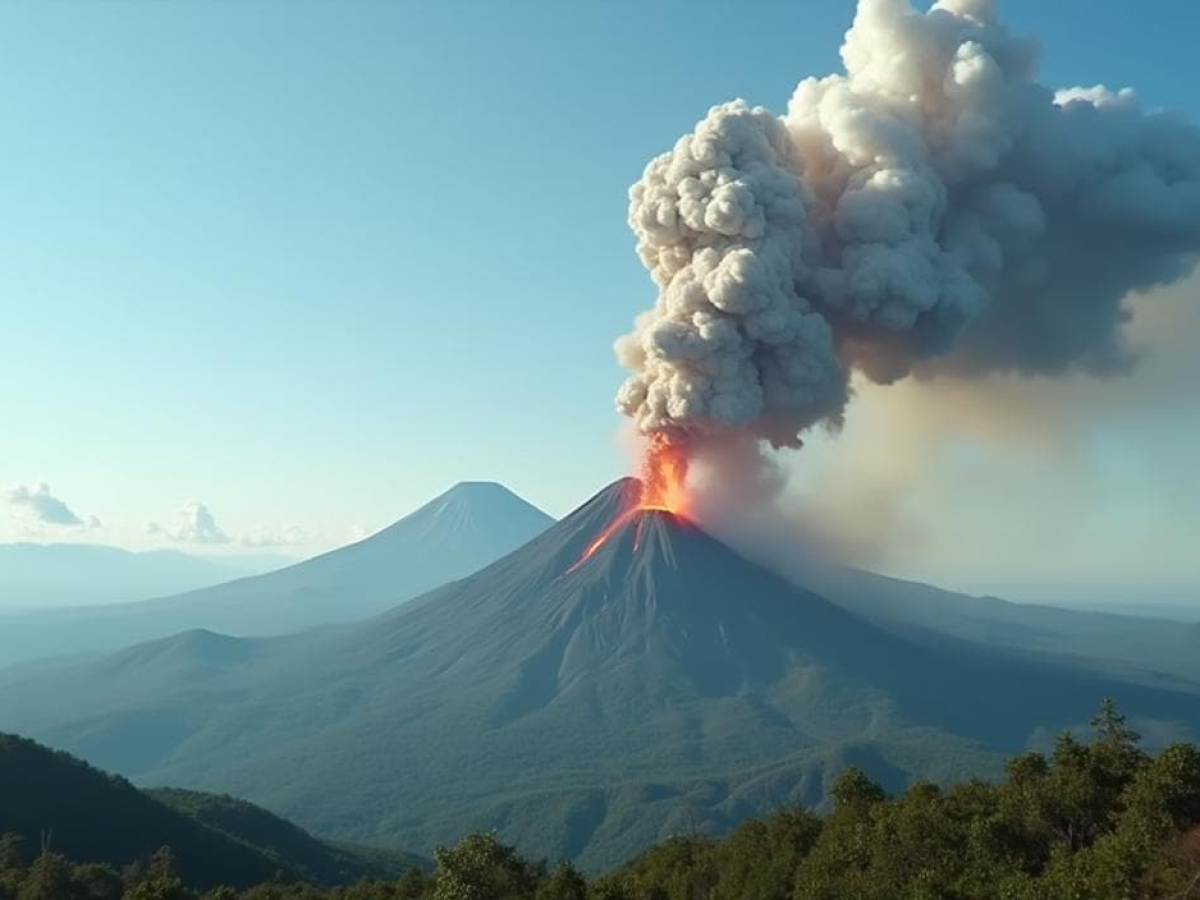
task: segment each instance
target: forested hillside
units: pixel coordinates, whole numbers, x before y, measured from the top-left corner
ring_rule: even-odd
[[[1094,737],[1089,743],[1063,733],[1049,755],[1029,753],[1011,758],[999,782],[967,781],[944,788],[922,782],[891,798],[859,769],[844,770],[834,787],[832,808],[825,814],[789,807],[766,817],[746,820],[726,838],[684,833],[653,846],[622,867],[590,882],[569,864],[529,860],[491,833],[470,835],[453,847],[438,849],[436,871],[428,875],[414,869],[395,880],[363,880],[352,886],[326,890],[283,877],[239,891],[223,887],[200,894],[188,883],[185,855],[163,850],[120,874],[112,867],[71,863],[53,852],[37,854],[10,834],[0,845],[0,900],[349,900],[848,900],[996,900],[1177,900],[1200,895],[1200,751],[1192,744],[1173,744],[1152,756],[1139,749],[1138,738],[1109,700],[1093,720]],[[80,810],[81,831],[102,832],[107,823]]]
[[[1114,696],[1158,746],[1200,734],[1200,695],[1173,682],[1157,685],[1096,674],[1065,657],[1019,653],[947,637],[929,645],[888,632],[750,562],[688,521],[661,511],[643,511],[611,530],[636,483],[619,481],[521,548],[488,567],[363,623],[272,638],[238,638],[196,630],[125,649],[111,657],[0,674],[0,722],[147,785],[169,784],[248,798],[323,836],[422,852],[483,828],[538,857],[572,859],[589,873],[607,871],[648,846],[694,825],[715,834],[784,803],[819,805],[842,769],[858,765],[893,792],[920,778],[946,784],[970,776],[998,777],[1006,756],[1026,748],[1046,750],[1057,731],[1079,726],[1097,697]],[[603,545],[577,564],[601,534]]]
[[[161,792],[151,797],[119,777],[108,775],[64,753],[57,753],[21,737],[0,734],[0,834],[10,835],[5,845],[11,862],[18,846],[29,852],[47,851],[84,864],[139,865],[147,863],[163,845],[169,845],[181,876],[196,887],[226,884],[243,886],[270,880],[301,880],[333,885],[371,876],[391,876],[423,861],[415,856],[326,843],[246,802],[188,792]]]
[[[305,879],[323,884],[349,883],[367,875],[382,877],[398,877],[412,868],[428,868],[429,861],[415,854],[320,839],[289,821],[244,800],[230,796],[172,788],[161,788],[145,791],[155,800],[210,828],[285,860]]]

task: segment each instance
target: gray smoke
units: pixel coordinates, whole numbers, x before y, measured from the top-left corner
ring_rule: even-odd
[[[1168,113],[1143,111],[1132,91],[1091,87],[1054,91],[1037,82],[1037,43],[1011,35],[997,19],[991,0],[942,0],[922,14],[903,0],[861,0],[841,52],[846,74],[800,82],[782,119],[739,100],[716,107],[670,151],[652,161],[630,192],[630,220],[641,257],[660,289],[656,303],[617,344],[618,359],[632,372],[617,394],[617,405],[642,431],[686,439],[759,438],[778,446],[798,446],[802,431],[818,423],[839,424],[855,370],[878,383],[948,372],[971,378],[1001,371],[1036,374],[1120,372],[1132,362],[1122,331],[1130,292],[1176,281],[1192,269],[1200,243],[1200,130]]]

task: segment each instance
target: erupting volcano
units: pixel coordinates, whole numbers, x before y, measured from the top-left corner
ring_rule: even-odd
[[[781,116],[738,99],[714,106],[667,151],[651,160],[629,193],[628,220],[658,296],[614,347],[627,376],[615,405],[643,435],[686,435],[692,461],[701,458],[709,441],[740,440],[796,450],[812,428],[839,429],[856,379],[888,386],[911,376],[945,376],[986,386],[992,376],[1121,373],[1139,356],[1128,342],[1129,296],[1180,280],[1195,268],[1200,242],[1200,130],[1173,112],[1142,108],[1133,90],[1095,86],[1055,89],[1038,81],[1040,44],[1005,27],[992,0],[941,0],[915,9],[909,0],[861,0],[841,51],[844,72],[802,79]],[[722,475],[757,477],[764,459],[750,452],[721,460]],[[650,486],[643,507],[659,502]]]
[[[596,553],[612,536],[642,512],[654,511],[667,513],[679,520],[688,521],[690,507],[686,484],[688,469],[688,460],[684,446],[662,434],[655,434],[651,438],[643,460],[640,481],[628,481],[628,489],[623,508],[593,541],[588,544],[578,560],[567,569],[565,575],[574,572]],[[640,544],[643,521],[638,519],[634,542],[635,550]]]

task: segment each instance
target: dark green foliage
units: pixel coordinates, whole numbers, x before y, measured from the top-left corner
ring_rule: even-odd
[[[562,862],[553,872],[548,879],[543,880],[536,891],[536,900],[586,900],[588,893],[586,880],[570,862]]]
[[[494,833],[470,835],[453,848],[439,847],[435,855],[437,862],[436,882],[433,894],[434,900],[520,900],[532,897],[536,892],[538,883],[544,875],[544,867],[533,864],[521,858],[513,847],[498,840]]]
[[[0,835],[0,900],[15,896],[8,884],[27,858],[36,857],[30,891],[58,890],[56,862],[66,859],[127,867],[126,882],[153,881],[153,886],[140,889],[165,898],[179,892],[175,877],[198,889],[224,883],[242,886],[270,880],[309,880],[325,884],[347,883],[372,874],[390,878],[424,861],[414,855],[323,843],[295,826],[243,801],[189,792],[161,791],[149,796],[124,780],[97,770],[64,753],[56,753],[24,738],[0,734]],[[85,872],[89,884],[72,895],[100,900],[113,893],[100,867]],[[159,849],[168,844],[178,856],[178,865]]]
[[[400,877],[395,886],[394,895],[400,900],[418,900],[432,893],[433,879],[419,868],[411,868]]]
[[[868,807],[885,799],[885,793],[880,785],[873,781],[859,767],[850,767],[841,773],[830,792],[834,804],[835,812],[850,808]]]
[[[625,486],[616,485],[519,550],[487,568],[366,623],[253,641],[196,631],[133,647],[103,659],[0,672],[0,718],[143,782],[202,784],[247,794],[318,832],[349,840],[422,848],[451,843],[470,830],[494,828],[502,839],[538,856],[573,859],[585,872],[601,871],[696,823],[704,833],[725,834],[743,819],[785,803],[819,805],[832,785],[827,774],[856,765],[892,792],[919,778],[942,783],[970,775],[999,776],[1004,755],[1025,746],[1035,727],[1054,731],[1078,722],[1080,712],[1106,693],[1118,697],[1158,739],[1200,721],[1200,695],[1119,682],[1077,670],[1076,661],[1002,652],[949,639],[922,642],[875,627],[816,594],[785,582],[692,526],[655,511],[628,520],[579,568],[580,553],[626,508]]]
[[[74,895],[71,873],[71,865],[65,858],[57,854],[45,853],[32,863],[16,893],[17,900],[68,900]]]
[[[717,855],[717,842],[709,838],[691,836],[671,838],[650,848],[622,871],[619,880],[626,896],[656,900],[690,900],[694,898],[710,896],[718,880]]]
[[[196,895],[184,886],[180,879],[172,877],[163,877],[140,882],[129,889],[124,896],[124,900],[195,900]]]
[[[0,838],[0,873],[18,870],[22,869],[25,856],[24,849],[24,839],[19,835],[12,832],[6,832]]]
[[[189,860],[163,848],[128,865],[120,878],[108,865],[76,864],[46,849],[29,859],[28,844],[8,835],[0,840],[0,899],[5,900],[847,900],[1162,900],[1200,895],[1200,750],[1189,744],[1173,744],[1154,756],[1146,754],[1114,705],[1107,701],[1093,722],[1095,737],[1090,743],[1062,734],[1050,755],[1026,754],[1012,758],[1001,781],[970,780],[946,787],[920,781],[892,797],[856,767],[846,768],[832,783],[833,810],[826,816],[791,807],[766,817],[746,820],[721,840],[693,831],[658,843],[621,868],[590,883],[568,862],[552,866],[526,858],[492,832],[472,834],[453,846],[438,848],[436,870],[428,875],[415,868],[397,878],[361,880],[352,885],[324,889],[290,879],[270,879],[240,891],[223,886],[198,895],[194,884],[180,874]]]
[[[1011,760],[1005,780],[998,784],[970,783],[945,791],[918,783],[896,799],[838,806],[812,852],[797,869],[795,900],[822,900],[853,896],[868,900],[890,900],[896,896],[960,898],[966,900],[1002,897],[1018,900],[1116,900],[1165,896],[1183,875],[1171,861],[1171,842],[1200,819],[1200,757],[1192,747],[1173,746],[1153,760],[1137,748],[1137,738],[1108,702],[1094,721],[1098,739],[1087,745],[1066,734],[1060,737],[1049,760],[1033,754]]]
[[[1200,751],[1190,745],[1172,745],[1153,758],[1142,752],[1115,706],[1107,701],[1094,721],[1096,740],[1086,744],[1064,734],[1050,758],[1031,753],[1011,759],[1001,782],[968,781],[946,789],[920,782],[891,799],[859,770],[846,769],[833,785],[834,809],[824,821],[799,811],[745,823],[726,839],[679,838],[660,844],[595,886],[609,900],[724,900],[735,897],[788,900],[934,900],[1158,900],[1184,888],[1200,871]]]
[[[170,788],[151,790],[147,792],[154,799],[213,829],[266,852],[280,861],[281,868],[291,868],[306,880],[324,884],[348,883],[364,877],[397,878],[412,868],[428,868],[429,861],[417,855],[320,840],[292,823],[246,801],[229,796]]]
[[[174,847],[187,858],[183,873],[191,882],[201,885],[226,882],[247,884],[271,878],[280,864],[251,847],[212,830],[157,803],[124,780],[99,771],[78,760],[19,737],[0,735],[0,831],[20,835],[26,849],[44,847],[75,860],[119,864],[146,858],[164,843]],[[48,884],[58,876],[49,861],[54,854],[43,854],[35,864],[37,879]]]
[[[597,883],[597,888],[610,891],[613,900],[625,897],[661,900],[786,900],[791,897],[796,868],[820,836],[823,825],[821,818],[805,810],[788,808],[766,817],[744,821],[726,838],[720,841],[700,836],[676,837],[652,847],[618,872]]]
[[[75,866],[73,872],[73,881],[77,895],[82,900],[120,900],[124,890],[124,882],[115,870],[107,864],[93,863],[82,863]]]
[[[791,896],[795,870],[820,836],[824,822],[813,813],[800,809],[786,809],[768,817],[746,821],[718,846],[718,879],[714,896],[720,900],[784,900]]]

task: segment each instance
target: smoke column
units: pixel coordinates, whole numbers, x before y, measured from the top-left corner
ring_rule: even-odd
[[[1037,82],[1039,46],[1007,32],[989,0],[940,0],[927,13],[914,10],[906,0],[861,0],[840,52],[846,73],[802,80],[782,117],[739,100],[716,106],[674,148],[653,160],[630,192],[629,219],[641,258],[660,290],[655,304],[615,346],[619,360],[631,373],[616,395],[617,407],[652,439],[698,448],[717,446],[719,458],[746,459],[746,446],[798,447],[806,428],[839,425],[855,371],[879,384],[946,373],[972,379],[999,372],[1052,375],[1078,370],[1099,374],[1119,373],[1133,362],[1124,341],[1125,297],[1132,291],[1174,282],[1192,270],[1200,243],[1200,130],[1168,113],[1142,111],[1132,91],[1097,87],[1053,90]]]

